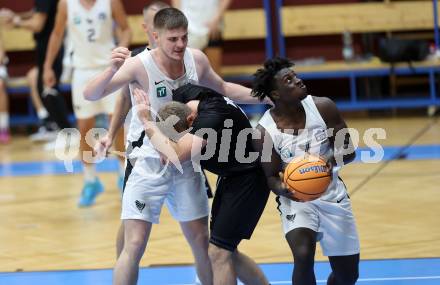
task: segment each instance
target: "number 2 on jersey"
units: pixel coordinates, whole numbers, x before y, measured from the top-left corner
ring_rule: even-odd
[[[96,33],[94,28],[89,28],[87,31],[87,37],[89,42],[95,42],[96,40],[95,35]]]

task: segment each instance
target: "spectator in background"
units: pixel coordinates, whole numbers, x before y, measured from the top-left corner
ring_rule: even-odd
[[[223,23],[223,17],[225,12],[229,7],[232,1],[233,0],[172,0],[172,5],[182,11],[188,19],[188,47],[199,49],[203,50],[208,57],[215,72],[221,75],[222,57],[222,39],[221,34]]]
[[[32,102],[37,114],[41,126],[39,127],[38,131],[30,136],[30,140],[36,142],[50,141],[55,140],[57,132],[55,129],[57,129],[56,124],[49,119],[49,114],[47,110],[44,106],[38,92],[38,68],[34,66],[27,72],[26,76],[30,91],[30,95]]]
[[[3,49],[1,41],[0,43],[0,144],[4,144],[8,143],[10,139],[9,128],[9,120],[8,103],[8,99],[6,91],[6,86],[5,81],[7,77],[7,72],[6,68],[7,58]]]
[[[56,128],[62,129],[71,127],[67,117],[68,113],[64,98],[60,94],[58,88],[58,84],[62,69],[63,48],[62,47],[57,55],[53,65],[56,76],[56,83],[52,89],[44,89],[42,76],[43,74],[43,67],[49,38],[54,25],[57,4],[58,0],[34,0],[34,9],[27,12],[18,14],[8,9],[1,9],[0,12],[2,20],[11,27],[27,29],[33,32],[36,43],[36,52],[38,73],[37,82],[38,94],[42,99],[43,103],[49,114],[50,120],[56,123]],[[53,131],[54,126],[50,124],[45,124],[44,127],[49,131]]]

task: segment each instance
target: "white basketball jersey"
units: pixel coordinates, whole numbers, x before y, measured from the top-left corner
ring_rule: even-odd
[[[149,78],[149,86],[148,95],[153,115],[158,111],[161,106],[168,102],[172,101],[172,91],[177,88],[190,82],[196,84],[198,83],[198,78],[194,59],[190,49],[187,48],[184,55],[185,74],[181,77],[175,80],[168,78],[159,68],[156,64],[149,50],[145,50],[137,55],[141,60]],[[150,142],[146,134],[142,139],[142,146],[132,148],[130,145],[133,142],[140,141],[144,128],[136,113],[136,108],[133,96],[131,96],[132,105],[133,114],[132,112],[127,138],[129,145],[129,148],[128,154],[130,158],[141,157],[159,157],[159,155]]]
[[[301,156],[307,153],[325,158],[333,157],[333,151],[327,133],[327,127],[313,100],[312,96],[309,95],[301,101],[305,111],[306,117],[306,121],[304,130],[300,130],[297,135],[293,133],[293,130],[284,130],[281,132],[278,128],[269,110],[268,109],[258,123],[269,133],[274,145],[274,149],[280,156],[285,167],[294,157]],[[321,200],[332,201],[345,197],[346,191],[344,183],[338,177],[339,167],[333,167],[333,178],[331,183],[324,194],[320,198]]]
[[[113,21],[111,9],[111,0],[96,0],[94,6],[89,10],[82,6],[79,0],[67,0],[68,22],[68,33],[73,46],[73,54],[72,63],[75,68],[97,68],[110,65],[111,50],[115,47],[113,32]]]

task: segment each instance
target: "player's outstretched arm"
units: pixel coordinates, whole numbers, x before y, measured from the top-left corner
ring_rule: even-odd
[[[134,72],[135,64],[136,58],[130,58],[130,51],[124,47],[117,47],[112,51],[111,58],[111,65],[91,80],[86,86],[84,92],[84,96],[86,100],[95,101],[100,99],[108,95],[121,88],[125,85],[136,79],[136,76]]]
[[[109,135],[112,139],[112,141],[115,137],[118,131],[122,126],[123,125],[129,111],[130,111],[132,104],[131,105],[130,91],[128,86],[125,86],[122,90],[117,99],[111,121],[109,127]]]
[[[128,86],[125,87],[119,95],[116,102],[115,107],[111,121],[109,126],[109,130],[107,134],[103,137],[97,141],[94,147],[94,155],[101,157],[107,156],[108,152],[112,145],[115,138],[116,134],[123,124],[126,117],[131,107],[130,92]]]
[[[263,103],[257,98],[251,96],[251,89],[238,84],[233,83],[224,81],[212,68],[208,59],[204,53],[199,50],[192,49],[200,84],[204,86],[208,87],[228,97],[237,103],[246,104],[257,104]],[[265,103],[270,103],[268,99],[267,102],[262,102]]]

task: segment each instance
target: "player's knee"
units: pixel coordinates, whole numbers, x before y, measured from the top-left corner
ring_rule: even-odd
[[[307,267],[313,268],[314,264],[314,251],[308,247],[306,246],[299,246],[295,248],[293,253],[295,266],[300,266],[303,268],[309,268]]]
[[[129,239],[124,241],[124,251],[126,251],[129,255],[134,256],[142,256],[145,249],[146,245],[147,242],[145,238],[139,236],[137,237],[133,237]]]
[[[349,270],[342,272],[334,272],[336,281],[337,281],[336,284],[347,285],[354,285],[356,282],[359,276],[359,275],[358,271],[347,271]]]
[[[0,78],[0,89],[5,89],[6,88],[5,81],[4,80]]]
[[[230,261],[232,257],[232,252],[225,249],[219,247],[213,244],[211,244],[209,245],[208,254],[210,259],[212,263],[221,264]]]
[[[199,248],[205,248],[205,251],[208,246],[209,235],[207,231],[201,231],[196,231],[192,233],[189,237],[190,243],[194,246],[198,247]]]

